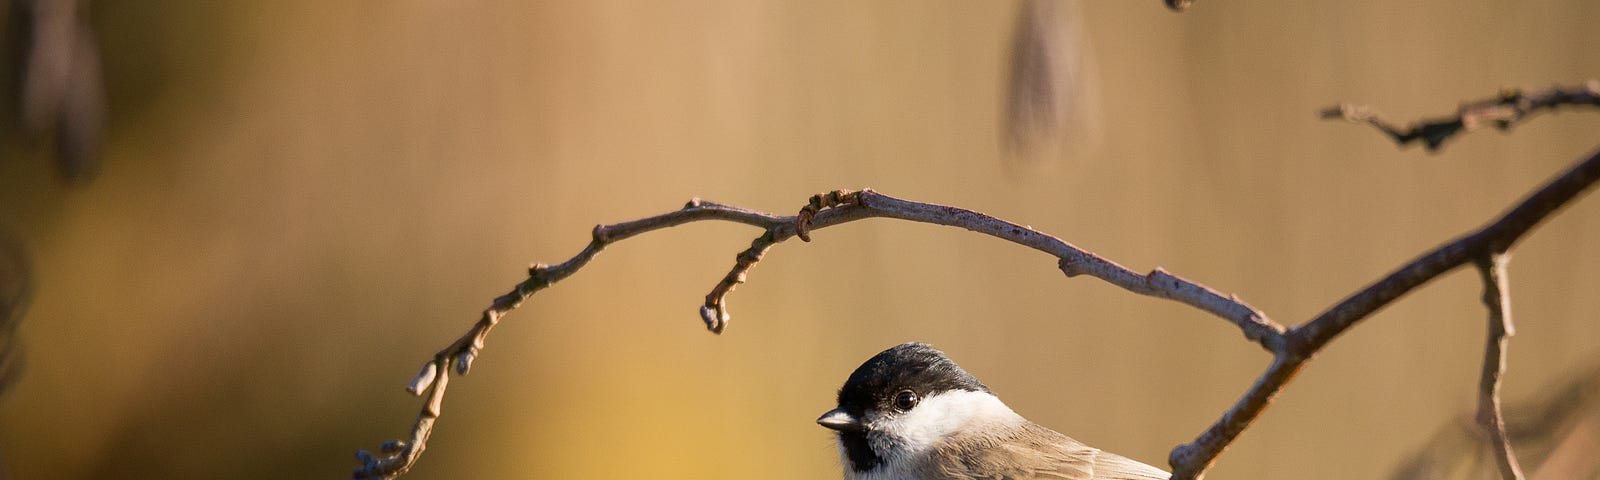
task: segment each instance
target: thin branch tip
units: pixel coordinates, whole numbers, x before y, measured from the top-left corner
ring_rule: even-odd
[[[720,335],[725,328],[730,319],[730,316],[726,309],[719,303],[714,305],[709,303],[699,308],[700,315],[706,327],[710,332]]]
[[[1519,88],[1502,88],[1491,98],[1461,104],[1454,115],[1420,120],[1404,127],[1389,122],[1378,112],[1370,107],[1344,103],[1321,110],[1318,116],[1324,119],[1341,119],[1349,122],[1369,125],[1383,133],[1398,145],[1404,146],[1412,142],[1421,142],[1429,152],[1436,152],[1449,140],[1460,134],[1491,126],[1498,130],[1506,131],[1538,113],[1546,111],[1556,111],[1563,107],[1572,106],[1600,107],[1600,80],[1590,79],[1579,85],[1570,87],[1556,85],[1546,90],[1529,92]]]

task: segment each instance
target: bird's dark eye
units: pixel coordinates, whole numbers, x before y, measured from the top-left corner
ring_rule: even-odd
[[[894,400],[894,407],[901,411],[907,411],[915,407],[920,400],[917,394],[911,390],[901,390],[896,396]]]

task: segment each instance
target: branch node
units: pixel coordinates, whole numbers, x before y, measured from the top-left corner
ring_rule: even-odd
[[[813,195],[797,214],[794,228],[797,236],[804,242],[810,242],[809,230],[814,216],[822,210],[847,205],[856,204],[859,200],[859,192],[847,190],[836,190],[830,192]]]
[[[1058,263],[1058,268],[1069,278],[1076,277],[1085,273],[1080,260],[1075,257],[1061,257]]]
[[[702,205],[702,199],[699,197],[693,197],[689,201],[688,200],[682,209],[686,210],[698,208]]]
[[[1186,443],[1175,448],[1169,455],[1168,463],[1172,470],[1172,480],[1203,480],[1205,472],[1209,467],[1210,463],[1195,464],[1198,457],[1204,455],[1203,448],[1197,442]]]
[[[1069,278],[1075,277],[1086,273],[1082,266],[1082,259],[1075,255],[1068,255],[1060,258],[1058,262],[1058,268]]]
[[[595,243],[603,245],[609,243],[610,239],[609,232],[605,225],[596,225],[592,231],[592,238]]]
[[[391,440],[383,443],[380,447],[380,452],[386,454],[392,454],[400,452],[404,450],[408,444],[404,441],[400,440]]]
[[[461,375],[465,375],[469,373],[473,362],[477,355],[478,347],[470,347],[457,354],[454,361],[457,373]]]
[[[1158,266],[1153,269],[1145,276],[1146,282],[1146,286],[1163,298],[1173,298],[1182,293],[1181,291],[1185,286],[1186,282],[1167,272],[1163,267]]]

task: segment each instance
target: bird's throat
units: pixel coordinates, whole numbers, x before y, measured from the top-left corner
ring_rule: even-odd
[[[842,453],[849,463],[848,467],[856,472],[864,472],[872,470],[882,463],[882,458],[875,453],[864,432],[842,432],[838,434]]]

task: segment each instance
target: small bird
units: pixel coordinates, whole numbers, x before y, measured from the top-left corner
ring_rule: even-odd
[[[818,417],[817,423],[837,432],[846,480],[1166,480],[1171,474],[1131,459],[1099,450],[1023,418],[1003,403],[990,389],[939,351],[924,343],[906,343],[883,351],[855,369],[838,394],[838,407]]]

